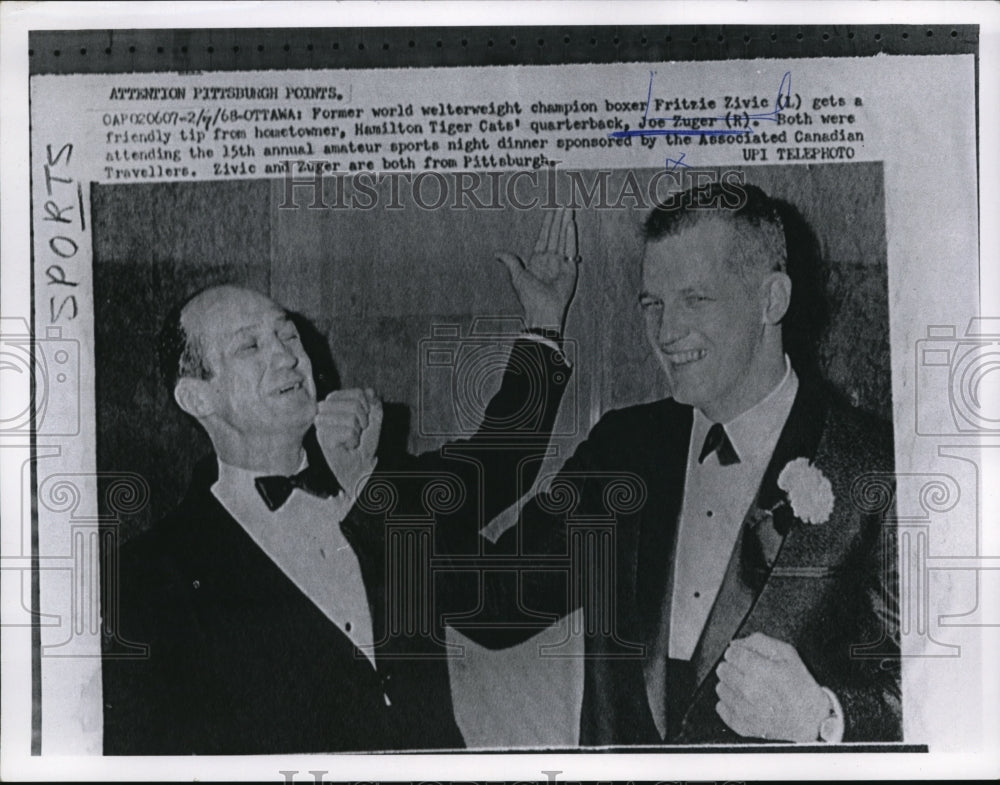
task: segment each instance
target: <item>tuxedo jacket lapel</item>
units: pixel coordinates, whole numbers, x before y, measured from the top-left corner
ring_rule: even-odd
[[[186,502],[186,509],[198,511],[180,519],[173,529],[173,539],[178,559],[187,565],[193,575],[200,576],[199,585],[201,593],[215,598],[220,607],[252,607],[298,620],[309,629],[322,629],[328,645],[334,647],[344,661],[349,661],[366,672],[373,669],[370,662],[339,627],[329,620],[324,613],[253,540],[216,498],[207,484],[192,491]]]
[[[621,657],[609,636],[588,635],[579,743],[586,745],[661,743],[648,697],[651,686],[647,681],[658,674],[644,674],[644,667],[667,649],[659,637],[662,612],[670,606],[665,604],[677,517],[683,489],[689,433],[692,421],[691,409],[668,399],[639,407],[627,415],[624,426],[613,431],[614,443],[594,445],[599,455],[613,457],[605,467],[616,472],[625,468],[643,478],[647,497],[637,514],[619,520],[617,562],[624,594],[613,599],[620,606],[621,627],[616,628],[626,641],[645,645],[645,658]],[[622,445],[629,445],[623,457]]]
[[[639,539],[636,575],[636,596],[640,604],[643,641],[654,642],[661,629],[661,624],[668,623],[670,589],[672,580],[677,527],[685,483],[687,454],[694,413],[690,408],[670,405],[660,427],[656,429],[654,438],[659,440],[659,449],[655,451],[646,475],[651,486]]]
[[[798,457],[813,459],[824,427],[826,408],[818,391],[802,382],[756,495],[745,516],[718,595],[693,655],[696,684],[700,687],[717,663],[751,611],[766,582],[794,520],[791,510],[784,504],[770,512],[785,496],[777,484],[778,477],[787,463]]]

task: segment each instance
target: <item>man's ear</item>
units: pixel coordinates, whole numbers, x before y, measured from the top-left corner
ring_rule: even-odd
[[[174,390],[174,398],[180,408],[188,414],[199,420],[211,414],[214,408],[210,385],[207,380],[186,377],[178,380]]]
[[[782,272],[773,272],[768,275],[761,284],[763,297],[764,310],[763,317],[765,324],[772,325],[777,325],[789,310],[792,287],[792,283],[788,275]]]

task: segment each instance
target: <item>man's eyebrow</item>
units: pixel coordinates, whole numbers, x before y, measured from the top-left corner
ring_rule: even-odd
[[[252,335],[253,326],[245,326],[228,332],[223,338],[223,346],[232,349],[240,344]]]
[[[231,345],[235,344],[255,334],[259,329],[260,325],[256,324],[248,324],[229,331],[225,338],[226,344]]]

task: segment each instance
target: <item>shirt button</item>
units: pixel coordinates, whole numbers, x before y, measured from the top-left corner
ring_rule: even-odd
[[[695,591],[693,595],[696,598],[700,598],[700,592]]]
[[[713,518],[713,512],[712,510],[708,510],[706,513],[707,517],[711,518],[712,516]]]
[[[345,631],[347,632],[351,632],[352,628],[352,624],[348,621],[345,625]]]
[[[200,581],[196,579],[192,582],[192,586],[195,590],[196,589],[200,588]]]

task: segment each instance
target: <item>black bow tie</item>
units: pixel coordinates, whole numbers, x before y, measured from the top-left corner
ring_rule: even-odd
[[[723,426],[718,423],[714,423],[709,430],[699,457],[699,464],[703,463],[706,458],[713,452],[717,452],[719,461],[722,466],[726,466],[739,463],[740,459]]]
[[[255,478],[254,484],[265,503],[272,512],[278,510],[287,500],[293,491],[297,488],[320,498],[329,498],[341,490],[335,478],[321,467],[310,465],[297,474],[290,476],[275,475]]]

